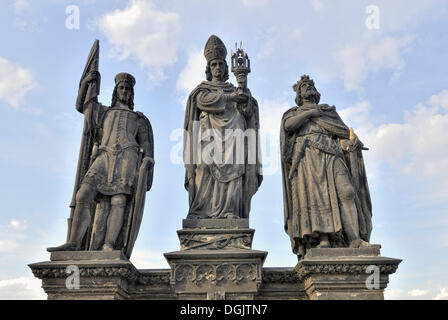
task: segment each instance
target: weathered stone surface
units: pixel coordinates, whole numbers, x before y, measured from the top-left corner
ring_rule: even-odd
[[[252,245],[252,241],[255,230],[251,229],[183,229],[177,231],[181,246],[181,250],[206,249],[221,249],[228,248],[251,249]]]
[[[115,85],[110,108],[98,102],[98,98],[101,78],[98,68],[99,62],[99,41],[96,39],[89,56],[79,86],[76,108],[84,117],[84,125],[70,213],[66,243],[60,246],[47,248],[49,252],[60,251],[103,250],[107,251],[120,250],[129,258],[136,240],[142,219],[146,193],[152,187],[154,159],[154,146],[152,128],[148,119],[140,112],[134,111],[134,88],[136,81],[134,77],[127,73],[118,73],[115,78]]]
[[[214,254],[203,264],[197,259],[200,255],[191,255],[191,264],[179,265],[175,271],[185,271],[181,274],[177,274],[177,278],[185,288],[190,285],[194,289],[184,293],[178,292],[172,282],[172,269],[147,269],[137,270],[129,261],[115,259],[120,253],[116,254],[109,260],[103,255],[90,260],[66,260],[66,257],[60,257],[53,261],[38,263],[29,265],[36,277],[42,280],[42,286],[50,299],[131,299],[135,300],[174,299],[285,299],[302,300],[313,299],[381,299],[388,280],[388,275],[394,272],[400,260],[372,256],[371,262],[365,258],[361,261],[354,256],[336,259],[329,254],[330,259],[326,259],[319,253],[319,259],[303,259],[296,268],[261,268],[261,283],[255,282],[257,288],[256,293],[249,291],[255,287],[252,279],[257,278],[255,270],[260,270],[250,266],[251,261],[241,259],[242,255],[236,255],[232,265],[219,263],[219,254]],[[370,262],[380,266],[380,290],[366,289],[365,281],[368,274],[364,274]],[[68,265],[75,265],[79,267],[80,277],[80,289],[67,289],[65,283],[68,275],[65,271]],[[230,283],[247,290],[223,291],[223,285]],[[74,252],[79,257],[86,252]],[[175,253],[172,257],[180,257]]]
[[[182,224],[184,229],[190,229],[188,228],[199,229],[203,228],[208,229],[241,229],[239,228],[245,229],[249,228],[249,219],[184,219]]]
[[[188,299],[195,298],[205,299],[209,297],[225,295],[226,299],[253,299],[257,293],[262,281],[261,269],[268,252],[261,251],[240,249],[208,250],[200,250],[196,249],[165,253],[165,257],[170,265],[171,271],[170,282],[180,299]]]
[[[126,258],[122,259],[123,255],[120,251],[107,252],[95,251],[88,252],[84,251],[79,252],[74,251],[70,252],[53,252],[51,261],[29,264],[34,276],[42,280],[42,287],[47,294],[49,300],[64,300],[68,299],[81,300],[85,299],[92,300],[130,299],[129,284],[135,282],[138,277],[139,273],[135,267]],[[79,273],[79,288],[73,287],[69,287],[66,282],[69,277],[77,276],[74,273]]]
[[[383,294],[388,282],[388,276],[396,271],[401,260],[379,256],[379,245],[375,248],[345,249],[330,248],[322,249],[314,248],[310,249],[304,259],[300,260],[295,268],[299,279],[303,284],[309,298],[313,300],[356,299],[363,299],[372,300],[385,299]],[[377,279],[372,278],[374,272],[377,272]],[[376,281],[376,284],[372,286],[372,281]]]
[[[282,174],[284,201],[285,230],[291,239],[292,251],[297,255],[299,260],[303,258],[309,248],[356,248],[369,246],[370,236],[372,228],[372,207],[362,152],[365,148],[352,129],[345,124],[336,111],[336,107],[320,103],[320,95],[309,75],[304,75],[293,87],[296,94],[296,106],[286,111],[282,117],[280,138]]]
[[[206,70],[206,81],[202,81],[190,94],[187,100],[185,111],[183,151],[186,173],[185,186],[189,194],[189,207],[187,219],[216,219],[223,220],[239,218],[248,219],[250,212],[250,205],[252,197],[257,191],[262,182],[262,178],[259,136],[259,111],[258,104],[247,86],[247,75],[250,71],[250,63],[247,54],[241,49],[237,51],[236,55],[232,55],[232,70],[237,78],[238,88],[228,82],[229,70],[226,60],[227,50],[223,42],[217,36],[211,35],[204,48],[204,55],[207,61]]]
[[[295,268],[262,268],[262,283],[256,296],[255,299],[271,300],[309,300],[303,285],[294,269]]]
[[[51,252],[50,259],[52,261],[65,261],[72,260],[76,261],[83,260],[93,261],[98,260],[120,260],[127,261],[128,259],[121,250],[115,250],[113,251],[59,251]]]

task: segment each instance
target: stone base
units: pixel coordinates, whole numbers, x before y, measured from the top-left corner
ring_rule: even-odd
[[[170,282],[176,295],[181,299],[254,299],[262,282],[262,266],[268,252],[251,250],[254,229],[249,229],[249,219],[183,219],[183,229],[178,231],[181,251],[166,253],[165,256],[171,268]]]
[[[250,264],[255,262],[257,273],[267,252],[247,250],[235,250],[232,256],[226,249],[225,256],[221,256],[223,250],[202,250],[205,254],[192,249],[166,254],[172,263],[182,267],[184,272],[173,278],[173,269],[158,269],[136,270],[132,264],[124,258],[120,251],[108,252],[95,251],[65,252],[52,252],[50,261],[29,265],[36,277],[42,280],[42,287],[48,295],[48,299],[131,299],[135,300],[174,299],[260,299],[264,300],[291,299],[295,300],[322,299],[383,299],[383,291],[387,284],[389,275],[395,271],[401,260],[379,257],[379,247],[364,249],[311,249],[308,255],[295,268],[262,268],[261,275],[251,272]],[[78,266],[80,275],[79,289],[67,289],[66,280],[70,275],[64,272],[69,265]],[[365,270],[371,265],[379,266],[379,289],[367,289],[365,281],[371,273],[367,274]],[[177,263],[192,262],[191,267]],[[248,251],[255,254],[248,255]]]
[[[310,248],[304,258],[293,268],[262,268],[268,252],[251,249],[254,230],[249,228],[248,219],[200,219],[192,220],[184,219],[183,229],[178,231],[182,250],[163,254],[172,269],[159,269],[137,270],[121,251],[68,251],[51,253],[50,261],[30,264],[33,274],[42,281],[42,287],[50,299],[96,299],[145,299],[149,300],[158,299],[261,299],[265,300],[278,299],[310,300],[384,299],[384,290],[387,286],[389,275],[395,272],[401,260],[380,256],[380,245],[362,248]]]
[[[177,231],[180,242],[180,249],[183,250],[223,249],[227,248],[238,249],[246,249],[250,250],[252,246],[252,241],[255,230],[253,229],[249,229],[249,224],[248,219],[183,219],[183,229]]]
[[[174,291],[180,299],[254,299],[262,282],[262,266],[268,252],[242,249],[219,249],[217,250],[186,250],[168,253],[164,254],[171,268],[170,282]]]
[[[32,264],[29,265],[33,272],[34,276],[42,280],[42,287],[47,294],[49,300],[103,300],[126,299],[130,299],[129,285],[137,279],[138,275],[138,271],[127,259],[121,251],[64,251],[64,252],[51,252],[50,261]]]
[[[310,249],[302,260],[295,267],[299,280],[303,282],[305,290],[310,300],[384,300],[384,290],[387,286],[389,275],[396,271],[401,260],[390,258],[380,256],[380,245],[374,245],[371,247],[357,249],[351,248],[318,248]]]

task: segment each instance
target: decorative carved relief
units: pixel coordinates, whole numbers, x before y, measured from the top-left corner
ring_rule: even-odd
[[[260,265],[248,263],[235,264],[225,263],[223,264],[181,264],[173,266],[174,270],[173,278],[177,283],[182,282],[190,282],[196,285],[199,285],[207,283],[219,284],[223,281],[230,281],[236,284],[246,281],[254,281],[258,280],[258,269]]]
[[[180,235],[181,250],[200,249],[219,249],[230,248],[251,249],[252,237],[248,234],[237,234],[215,235],[207,234],[191,233],[189,234],[184,234]]]

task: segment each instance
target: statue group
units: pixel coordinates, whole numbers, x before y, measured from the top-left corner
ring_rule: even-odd
[[[115,87],[110,108],[97,102],[101,78],[98,70],[99,46],[96,40],[89,57],[79,87],[76,110],[84,115],[84,126],[66,243],[58,247],[48,248],[48,251],[121,250],[130,257],[141,223],[146,194],[151,189],[154,163],[154,141],[150,122],[144,114],[134,110],[134,76],[120,72],[115,78]],[[281,156],[284,201],[285,229],[291,240],[293,251],[301,260],[309,248],[352,247],[368,247],[371,228],[371,204],[362,154],[363,145],[353,131],[344,124],[333,106],[319,104],[320,95],[309,76],[303,76],[294,86],[296,106],[285,112],[280,124]],[[213,34],[205,44],[206,78],[190,94],[187,101],[184,126],[185,187],[189,195],[189,206],[187,220],[208,219],[249,219],[251,199],[262,183],[262,170],[259,141],[260,120],[258,103],[247,86],[247,77],[250,72],[250,59],[241,47],[231,54],[231,69],[239,83],[237,87],[228,82],[229,67],[226,61],[227,50],[223,42]]]

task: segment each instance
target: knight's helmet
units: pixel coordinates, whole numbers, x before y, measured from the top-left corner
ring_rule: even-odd
[[[227,51],[225,46],[221,39],[215,35],[211,35],[206,43],[204,50],[204,55],[207,61],[208,62],[214,59],[220,59],[224,60],[226,59]]]

